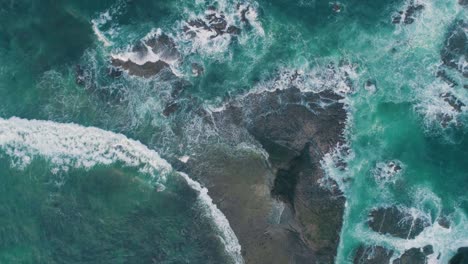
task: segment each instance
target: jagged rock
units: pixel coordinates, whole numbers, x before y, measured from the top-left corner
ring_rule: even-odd
[[[117,78],[121,77],[123,73],[119,68],[113,67],[109,67],[108,71],[108,75],[113,78]]]
[[[436,76],[438,77],[446,83],[451,87],[454,87],[458,85],[458,83],[450,77],[447,74],[445,70],[439,70],[438,72],[437,70]]]
[[[156,75],[164,69],[169,67],[169,66],[166,62],[159,60],[155,62],[151,62],[149,61],[141,65],[140,65],[129,60],[125,61],[118,59],[113,58],[111,62],[111,64],[115,67],[119,67],[127,71],[131,75],[139,76],[140,77],[149,78]]]
[[[460,20],[453,26],[451,31],[447,35],[445,43],[441,53],[442,60],[445,65],[461,72],[464,76],[468,78],[468,68],[460,66],[459,64],[462,58],[468,58],[468,38],[466,32],[468,29],[468,24],[466,21]]]
[[[459,247],[457,254],[453,257],[452,258],[449,262],[449,264],[467,264],[468,262],[468,247],[461,247],[460,249]]]
[[[76,65],[75,72],[75,83],[81,86],[84,86],[85,84],[85,72],[81,65]]]
[[[398,11],[398,13],[397,14],[393,16],[392,21],[393,24],[398,24],[402,23],[407,24],[412,24],[415,20],[415,15],[420,12],[425,8],[422,4],[413,3],[415,2],[412,0],[411,1],[408,5],[405,11]]]
[[[441,226],[448,229],[449,227],[450,229],[450,221],[447,217],[443,216],[441,218],[440,216],[437,220],[440,226]]]
[[[235,26],[232,26],[232,25],[228,27],[226,31],[228,33],[232,35],[239,35],[241,33],[241,29]]]
[[[229,25],[224,14],[222,12],[218,12],[215,7],[211,7],[203,18],[199,18],[191,20],[187,22],[183,29],[186,34],[192,38],[196,37],[199,33],[199,31],[204,31],[209,33],[211,38],[215,38],[218,36],[225,34],[237,35],[241,33],[241,29],[233,25]]]
[[[422,251],[426,256],[430,255],[434,253],[433,246],[431,245],[427,245],[423,247]]]
[[[370,228],[376,232],[383,234],[388,234],[397,237],[407,239],[413,239],[423,231],[425,227],[430,225],[430,220],[421,216],[416,218],[406,210],[396,206],[392,206],[390,207],[382,207],[375,209],[370,212],[370,219],[368,222]]]
[[[463,107],[466,105],[462,102],[452,94],[450,93],[443,93],[439,95],[441,96],[439,97],[444,98],[444,101],[448,103],[456,112],[461,112]]]
[[[420,248],[412,248],[406,251],[405,251],[403,255],[399,258],[393,261],[393,264],[426,264],[427,262],[427,258]]]
[[[458,0],[458,3],[463,6],[468,6],[468,0]]]
[[[154,53],[159,55],[163,60],[168,61],[173,61],[178,60],[181,58],[181,54],[179,52],[173,39],[168,36],[165,34],[161,34],[146,40],[146,42],[145,42],[147,46],[151,48]]]
[[[354,259],[354,264],[389,264],[391,258],[393,254],[393,251],[392,251],[380,246],[363,246],[361,245],[356,252]]]

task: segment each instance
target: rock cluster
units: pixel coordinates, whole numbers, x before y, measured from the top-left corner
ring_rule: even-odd
[[[376,232],[382,234],[386,234],[405,239],[413,239],[423,231],[425,227],[429,227],[430,223],[429,219],[421,215],[411,213],[410,209],[405,209],[395,206],[388,207],[382,207],[375,209],[370,212],[370,218],[368,222],[370,228]]]
[[[415,16],[424,9],[424,5],[418,3],[413,0],[411,0],[404,11],[398,11],[398,13],[393,16],[392,21],[393,24],[412,24],[415,20]]]

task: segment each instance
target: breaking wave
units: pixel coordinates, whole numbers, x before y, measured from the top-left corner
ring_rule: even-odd
[[[74,124],[61,124],[50,121],[28,120],[13,117],[9,119],[0,119],[0,147],[11,160],[11,165],[18,169],[23,169],[31,163],[34,158],[38,157],[43,158],[52,164],[52,173],[66,172],[71,168],[77,168],[90,169],[97,165],[109,165],[117,163],[127,167],[138,168],[141,173],[148,174],[154,179],[152,183],[159,187],[158,191],[164,191],[163,183],[165,179],[173,173],[184,178],[189,186],[199,193],[198,199],[200,207],[212,221],[219,233],[220,240],[224,244],[226,251],[235,263],[243,263],[240,246],[236,236],[231,228],[227,219],[216,206],[208,195],[208,190],[195,181],[191,179],[185,174],[173,171],[171,165],[159,156],[159,154],[137,141],[128,138],[121,134],[117,134],[92,127],[85,127]]]

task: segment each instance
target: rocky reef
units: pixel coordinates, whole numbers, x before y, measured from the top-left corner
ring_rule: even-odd
[[[388,234],[397,237],[407,239],[413,239],[423,231],[425,227],[430,225],[429,219],[411,212],[411,209],[403,209],[396,206],[392,206],[388,207],[383,207],[370,211],[370,219],[368,222],[370,228],[376,232],[383,234]]]
[[[428,256],[434,253],[431,245],[428,245],[422,248],[412,248],[406,251],[399,257],[392,261],[391,260],[394,254],[394,252],[383,247],[379,246],[360,246],[356,252],[353,264],[413,264],[426,264],[428,260]]]
[[[336,256],[345,205],[345,198],[335,184],[329,181],[329,186],[322,186],[324,175],[320,162],[324,155],[332,151],[336,145],[343,142],[342,136],[347,116],[340,96],[328,90],[316,93],[310,92],[303,92],[293,86],[287,89],[253,93],[229,100],[223,110],[204,114],[220,135],[225,138],[246,137],[260,145],[266,152],[267,157],[248,149],[235,149],[231,146],[220,146],[214,149],[211,144],[185,162],[178,162],[177,169],[182,170],[199,180],[209,189],[210,195],[229,220],[232,227],[239,239],[246,263],[333,263]]]

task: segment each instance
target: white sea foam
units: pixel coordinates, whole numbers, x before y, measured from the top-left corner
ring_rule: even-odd
[[[401,162],[397,160],[391,160],[393,161],[381,162],[377,163],[375,168],[373,171],[373,175],[377,183],[383,188],[385,184],[389,183],[393,183],[393,184],[397,181],[399,177],[398,176],[402,174],[404,166],[403,166],[402,162]]]
[[[80,168],[89,169],[99,164],[108,165],[118,162],[122,162],[125,166],[138,167],[143,173],[148,173],[163,180],[171,170],[171,166],[156,153],[137,141],[129,139],[123,135],[105,131],[97,128],[89,127],[89,128],[74,124],[60,124],[49,121],[27,120],[18,118],[0,119],[0,147],[12,158],[14,166],[21,168],[27,167],[36,156],[44,157],[54,165],[53,171],[64,170],[71,168]]]
[[[200,206],[204,209],[214,222],[220,234],[220,238],[225,247],[225,248],[228,253],[233,259],[238,264],[244,263],[241,252],[241,247],[235,234],[231,228],[227,219],[221,211],[217,207],[213,202],[211,198],[208,194],[208,190],[197,182],[193,180],[183,173],[179,174],[186,180],[190,187],[191,187],[199,193]]]
[[[108,165],[119,162],[126,166],[139,168],[141,172],[163,180],[173,171],[171,165],[161,158],[159,154],[137,141],[129,139],[123,135],[114,133],[91,127],[85,127],[74,124],[61,124],[50,121],[28,120],[13,117],[9,119],[0,119],[0,147],[12,161],[12,165],[19,169],[23,169],[30,164],[35,157],[44,158],[53,164],[52,173],[57,173],[61,171],[66,171],[70,168],[80,168],[89,169],[99,164]],[[208,195],[208,190],[195,181],[191,179],[184,173],[178,173],[185,179],[189,186],[199,193],[199,205],[213,221],[220,234],[220,238],[225,247],[226,251],[235,263],[244,263],[241,253],[241,247],[236,236],[231,228],[227,219],[216,206]]]
[[[101,14],[98,19],[94,19],[90,22],[92,23],[92,28],[94,33],[97,37],[99,41],[103,43],[103,45],[107,47],[112,46],[112,42],[105,36],[103,32],[101,32],[99,28],[101,26],[100,25],[104,24],[112,19],[108,11],[106,12]]]
[[[105,11],[99,14],[97,18],[91,20],[92,28],[93,32],[101,43],[106,47],[112,46],[113,42],[109,38],[108,36],[112,36],[115,30],[112,26],[111,28],[103,32],[100,28],[108,24],[113,20],[113,16],[120,14],[126,6],[126,0],[119,0]]]
[[[439,80],[437,80],[421,89],[418,93],[419,100],[415,106],[415,110],[424,116],[427,126],[429,127],[436,123],[441,124],[445,126],[449,124],[457,124],[459,116],[467,114],[467,110],[468,101],[466,96],[466,92],[459,89],[455,89],[447,84]],[[453,96],[459,101],[465,105],[461,106],[459,111],[448,102],[447,98],[441,95]]]
[[[320,163],[321,167],[324,172],[324,176],[319,182],[321,186],[328,189],[332,189],[337,188],[342,191],[345,195],[349,189],[349,181],[352,177],[346,165],[354,158],[354,154],[347,144],[339,144],[330,152],[325,154]]]
[[[312,65],[312,67],[305,65],[302,67],[294,69],[287,67],[280,69],[277,78],[259,84],[249,93],[261,93],[265,91],[270,91],[287,89],[293,87],[299,88],[302,92],[320,92],[326,90],[330,90],[340,95],[345,96],[353,92],[356,87],[354,87],[353,82],[358,80],[359,76],[356,64],[348,63],[343,63],[338,66],[331,64],[329,66],[317,65]]]
[[[239,37],[239,44],[245,44],[252,34],[247,32],[246,22],[254,28],[254,36],[265,37],[265,32],[258,18],[257,3],[253,2],[248,2],[238,5],[230,1],[215,1],[218,5],[216,10],[206,10],[202,12],[198,12],[191,9],[183,9],[187,19],[177,22],[175,38],[177,43],[187,43],[190,45],[179,45],[184,48],[184,54],[199,53],[209,57],[226,53],[233,39],[233,35],[228,33],[218,35],[215,30],[203,27],[197,27],[189,24],[188,21],[202,21],[208,25],[210,24],[209,19],[205,16],[210,15],[218,18],[222,18],[226,23],[226,29],[232,26],[242,29]],[[206,2],[198,2],[199,8],[206,8]],[[184,27],[186,31],[195,33],[195,35],[188,34],[182,30]],[[242,21],[244,19],[247,21]]]
[[[121,61],[130,61],[134,63],[139,65],[143,65],[148,62],[153,62],[162,61],[168,64],[172,72],[177,76],[181,77],[184,75],[179,71],[178,67],[180,63],[180,57],[176,55],[172,56],[165,56],[163,51],[160,53],[155,53],[152,48],[148,46],[147,41],[153,38],[157,39],[159,37],[163,34],[162,30],[159,28],[153,30],[146,35],[141,41],[141,46],[145,49],[144,52],[140,51],[133,51],[133,46],[127,46],[126,50],[117,52],[115,51],[110,54],[113,59],[117,59]]]

